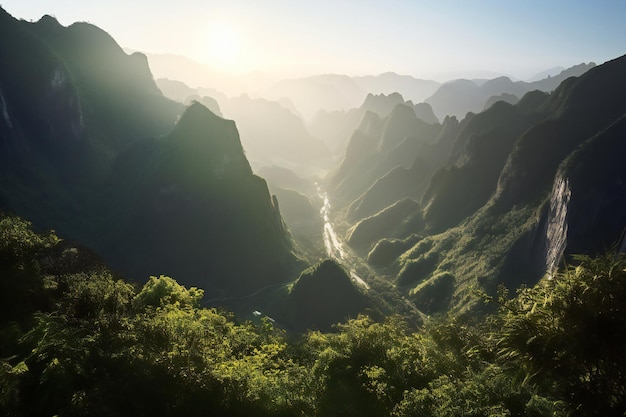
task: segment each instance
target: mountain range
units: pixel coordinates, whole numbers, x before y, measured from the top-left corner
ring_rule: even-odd
[[[500,100],[483,112],[467,115],[461,122],[448,117],[442,125],[431,125],[433,130],[416,128],[410,118],[369,116],[351,138],[341,165],[326,179],[348,224],[347,242],[366,257],[378,273],[405,290],[419,308],[427,312],[447,310],[465,311],[480,308],[475,288],[494,292],[499,282],[515,288],[522,284],[532,285],[577,253],[597,254],[619,244],[626,222],[622,215],[626,202],[621,184],[624,178],[617,155],[623,155],[626,78],[626,56],[587,70],[582,76],[568,78],[551,94],[537,90],[527,93],[514,105]],[[391,143],[386,136],[405,130],[412,132]],[[385,144],[394,143],[398,152]]]
[[[128,54],[105,32],[85,22],[63,27],[49,15],[34,23],[17,20],[0,11],[0,101],[0,209],[28,218],[39,229],[55,229],[61,237],[89,247],[116,271],[139,283],[151,275],[168,274],[187,285],[204,287],[205,302],[228,305],[246,313],[257,303],[291,329],[324,328],[367,309],[373,316],[418,309],[429,314],[447,311],[470,312],[481,310],[477,289],[492,294],[501,282],[512,288],[535,283],[577,253],[599,253],[620,242],[626,222],[621,157],[624,132],[625,57],[599,65],[585,63],[534,82],[514,82],[504,77],[483,81],[459,80],[442,85],[390,73],[369,77],[325,75],[273,84],[273,98],[228,97],[215,88],[192,88],[177,80],[154,80],[147,57],[139,53]],[[325,251],[323,240],[329,226],[342,234],[350,267],[338,265],[342,260],[315,262]],[[341,296],[324,298],[324,291]],[[318,174],[330,166],[324,179]]]

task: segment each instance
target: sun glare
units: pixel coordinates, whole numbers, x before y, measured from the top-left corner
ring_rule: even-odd
[[[223,22],[212,24],[209,30],[208,45],[209,50],[208,55],[210,62],[215,66],[219,67],[224,70],[237,70],[240,64],[241,48],[241,40],[238,32],[233,25]]]

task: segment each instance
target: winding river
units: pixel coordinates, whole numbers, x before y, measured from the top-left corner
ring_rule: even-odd
[[[330,217],[331,204],[327,193],[317,183],[317,191],[319,196],[322,201],[322,205],[320,212],[323,219],[323,237],[326,250],[328,256],[338,261],[345,266],[348,261],[361,263],[360,259],[351,253],[349,249],[344,248],[344,244],[338,236],[332,223]],[[369,290],[370,286],[358,275],[355,269],[351,269],[349,275],[354,282],[364,288]]]

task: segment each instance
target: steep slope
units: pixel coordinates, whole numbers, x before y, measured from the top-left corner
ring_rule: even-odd
[[[54,229],[63,237],[70,238],[93,249],[117,270],[140,282],[150,274],[169,273],[189,284],[205,286],[209,296],[236,295],[290,279],[293,270],[302,267],[292,253],[291,242],[281,218],[276,200],[271,197],[264,179],[254,176],[244,153],[234,122],[219,118],[197,102],[188,108],[163,97],[151,76],[145,57],[139,54],[126,55],[110,36],[94,26],[84,23],[64,27],[49,16],[36,23],[17,21],[0,9],[0,150],[0,208],[29,218],[37,227]]]
[[[508,255],[501,275],[506,281],[514,283],[522,281],[524,275],[537,276],[547,271],[552,271],[558,267],[564,255],[593,254],[601,254],[613,249],[620,249],[626,228],[626,191],[623,186],[626,173],[622,160],[626,152],[626,114],[606,129],[583,143],[566,159],[561,163],[554,179],[549,198],[543,205],[533,226],[516,243]]]
[[[440,169],[432,178],[429,185],[422,198],[422,203],[425,208],[424,216],[429,228],[433,232],[440,232],[456,224],[484,205],[495,191],[500,173],[519,135],[535,122],[539,116],[525,113],[515,106],[499,101],[486,111],[475,116],[467,124],[456,140],[451,156],[454,164]]]
[[[391,205],[395,202],[404,198],[411,198],[420,201],[435,171],[447,163],[452,147],[460,132],[470,119],[466,118],[461,124],[453,117],[448,117],[443,122],[439,135],[434,144],[426,144],[418,149],[416,158],[409,169],[399,165],[377,180],[360,196],[351,203],[347,210],[347,216],[349,220],[355,221],[371,215]]]
[[[109,185],[110,201],[115,203],[109,212],[117,212],[109,227],[116,232],[108,235],[105,257],[115,267],[133,276],[143,276],[160,272],[178,277],[183,282],[205,287],[209,295],[232,294],[245,294],[266,285],[284,282],[294,259],[290,254],[291,246],[279,212],[277,202],[271,198],[265,181],[253,175],[249,164],[244,155],[234,122],[219,118],[199,103],[195,103],[186,110],[172,133],[165,139],[151,141],[120,155]]]
[[[436,141],[442,130],[442,126],[438,124],[429,124],[417,118],[414,111],[408,104],[398,104],[388,116],[382,120],[375,114],[371,112],[367,113],[361,125],[352,137],[346,150],[344,158],[338,167],[328,176],[327,181],[337,207],[345,207],[360,196],[380,178],[399,166],[408,168],[413,165],[417,157]]]
[[[398,280],[410,287],[409,293],[418,301],[418,287],[443,282],[446,289],[440,296],[447,302],[437,304],[436,295],[430,304],[442,309],[452,306],[458,309],[479,308],[470,288],[477,285],[492,292],[500,281],[514,288],[523,283],[533,284],[548,270],[558,265],[562,253],[598,253],[615,244],[626,226],[623,216],[622,184],[626,179],[618,159],[623,158],[624,121],[622,117],[626,112],[626,57],[622,57],[592,69],[579,78],[569,79],[548,97],[535,93],[526,96],[508,111],[514,110],[511,121],[502,120],[502,125],[518,126],[507,141],[510,151],[500,153],[498,166],[503,163],[491,198],[471,216],[458,215],[459,226],[425,238],[400,257]],[[466,172],[473,179],[449,194],[454,197],[463,189],[478,190],[478,178]],[[456,159],[469,162],[481,160],[480,153],[469,153]],[[451,273],[453,279],[440,280],[443,273]],[[456,207],[460,202],[449,202],[448,206]],[[495,166],[490,175],[491,179],[498,170]],[[432,220],[426,209],[426,221]],[[509,106],[498,102],[494,107]],[[459,174],[458,184],[464,181]],[[524,120],[531,123],[524,128]]]
[[[360,221],[347,231],[346,241],[352,248],[362,251],[364,250],[369,251],[374,243],[384,238],[402,238],[412,233],[420,232],[423,228],[423,222],[421,208],[417,202],[409,199],[403,199],[375,214]]]
[[[237,97],[229,98],[222,94],[216,94],[203,88],[193,89],[181,82],[160,78],[156,83],[166,96],[186,104],[196,101],[201,102],[214,113],[222,117],[234,120],[237,124],[243,146],[246,150],[246,156],[254,168],[258,169],[264,166],[277,164],[303,170],[305,165],[311,166],[313,170],[327,167],[331,153],[327,146],[309,133],[297,111],[293,109],[288,100],[279,102],[260,98],[251,98],[246,94]],[[209,96],[201,96],[206,92]]]
[[[145,58],[140,55],[127,56],[108,34],[89,24],[78,23],[66,28],[47,15],[35,23],[17,21],[0,9],[0,92],[3,116],[0,120],[0,167],[2,187],[1,193],[5,208],[25,216],[39,225],[54,228],[82,243],[93,233],[89,211],[83,211],[93,200],[93,187],[104,179],[117,153],[136,138],[164,135],[172,128],[183,107],[163,97],[152,80]]]

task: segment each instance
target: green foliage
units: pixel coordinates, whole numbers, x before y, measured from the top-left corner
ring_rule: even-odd
[[[497,338],[504,358],[520,364],[526,378],[540,385],[548,392],[566,402],[571,415],[622,415],[626,409],[626,360],[623,354],[626,347],[626,315],[624,310],[626,305],[626,261],[606,256],[594,259],[583,257],[578,259],[580,264],[542,282],[533,288],[524,288],[511,300],[501,297],[502,312],[500,317],[502,329]]]
[[[370,265],[380,267],[388,265],[395,261],[400,255],[409,249],[422,239],[422,237],[418,235],[413,234],[403,240],[395,239],[385,239],[379,240],[373,248],[368,254],[367,261]]]
[[[203,291],[182,286],[170,277],[153,277],[140,289],[116,278],[77,249],[62,247],[53,235],[37,235],[21,220],[0,218],[3,234],[0,268],[15,275],[2,274],[4,287],[17,295],[14,300],[6,299],[5,311],[18,311],[13,303],[28,300],[16,314],[0,321],[0,408],[9,416],[51,415],[84,416],[168,416],[213,414],[228,416],[517,416],[622,415],[624,410],[624,307],[626,303],[626,261],[606,258],[588,259],[534,288],[521,290],[513,300],[500,293],[501,312],[488,321],[471,323],[453,315],[428,319],[420,329],[413,329],[397,315],[378,323],[365,315],[338,325],[333,333],[309,332],[299,340],[291,341],[267,319],[259,325],[236,322],[231,314],[199,307]],[[454,279],[448,272],[433,276],[438,283]],[[22,281],[18,272],[29,266],[30,281]],[[34,290],[38,298],[29,298]]]
[[[449,302],[454,289],[455,278],[454,275],[446,271],[434,275],[426,281],[422,282],[409,292],[415,303],[421,311],[431,314],[435,312],[444,310]]]
[[[406,286],[407,285],[420,282],[427,278],[429,274],[435,270],[440,259],[440,254],[435,251],[431,251],[422,255],[421,255],[416,259],[407,261],[398,275],[397,280],[398,285]]]
[[[173,279],[169,277],[161,275],[159,278],[152,276],[135,298],[136,305],[144,307],[147,306],[158,307],[173,304],[177,304],[181,307],[197,307],[203,296],[203,290],[194,287],[187,289],[180,285]]]

